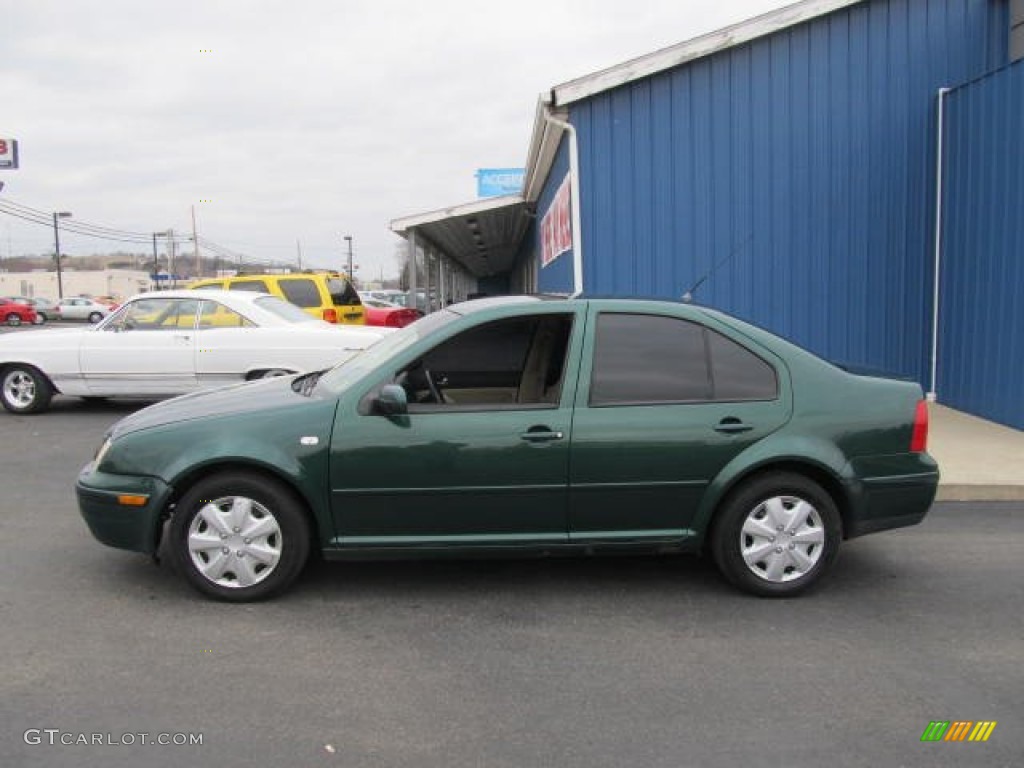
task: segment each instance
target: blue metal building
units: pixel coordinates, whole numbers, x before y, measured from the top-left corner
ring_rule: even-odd
[[[1024,429],[1024,399],[1013,396],[1024,367],[1021,314],[1013,301],[1024,286],[1021,258],[1024,251],[1024,149],[1024,71],[1009,62],[1024,48],[1024,3],[1013,0],[810,0],[555,87],[538,105],[522,194],[482,210],[457,208],[394,222],[392,228],[437,257],[442,286],[455,274],[493,290],[683,297],[724,309],[791,338],[829,359],[917,379],[944,402]]]

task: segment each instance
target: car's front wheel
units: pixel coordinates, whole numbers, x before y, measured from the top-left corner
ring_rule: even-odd
[[[32,321],[34,325],[41,325],[45,323],[47,319],[45,315],[41,313],[37,313]]]
[[[0,369],[0,401],[5,409],[13,413],[24,414],[40,412],[47,408],[54,394],[54,390],[47,378],[39,371],[31,366],[14,364]]]
[[[88,321],[92,324],[96,324],[100,322],[103,318],[103,314],[99,312],[91,312],[88,317]]]
[[[302,570],[309,555],[310,530],[303,505],[288,488],[270,478],[254,473],[227,472],[203,479],[186,492],[178,502],[170,527],[171,544],[170,553],[178,569],[195,588],[209,596],[226,601],[241,602],[264,599],[282,591],[292,583]]]
[[[21,317],[17,314],[12,312],[6,316],[6,323],[10,326],[20,326],[22,322]]]
[[[803,592],[819,581],[836,559],[842,535],[841,519],[834,500],[820,485],[803,475],[787,472],[772,472],[756,476],[742,485],[728,497],[719,510],[712,533],[711,546],[716,564],[727,579],[743,590],[759,596],[787,597]]]

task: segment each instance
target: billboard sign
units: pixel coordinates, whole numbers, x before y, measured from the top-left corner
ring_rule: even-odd
[[[477,183],[477,193],[480,198],[508,195],[521,194],[525,173],[525,168],[491,168],[489,169],[478,169],[476,173]]]
[[[546,267],[562,254],[571,250],[573,246],[571,216],[570,177],[568,173],[559,187],[540,224],[540,232],[542,251],[541,268]]]
[[[9,138],[0,138],[0,169],[18,169],[18,148],[17,141]]]

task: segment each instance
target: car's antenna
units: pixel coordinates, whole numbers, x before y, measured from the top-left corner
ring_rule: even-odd
[[[682,301],[692,304],[694,292],[722,266],[727,262],[731,260],[744,248],[751,242],[753,236],[751,233],[747,238],[721,259],[709,270],[687,291],[682,295]]]

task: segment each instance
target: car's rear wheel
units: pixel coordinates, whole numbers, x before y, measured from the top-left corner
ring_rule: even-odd
[[[5,409],[13,413],[24,414],[40,412],[47,408],[52,398],[54,391],[50,383],[44,375],[32,366],[15,364],[0,369],[0,401]]]
[[[88,317],[88,321],[93,324],[99,323],[103,319],[103,315],[99,312],[91,312]]]
[[[712,533],[711,547],[716,564],[727,579],[743,590],[759,596],[783,597],[796,595],[813,586],[827,571],[837,556],[842,535],[841,519],[834,500],[821,486],[803,475],[787,472],[773,472],[759,475],[744,483],[725,500],[717,515]]]
[[[209,596],[226,601],[241,602],[264,599],[282,591],[299,575],[308,558],[310,542],[309,526],[303,505],[290,490],[274,480],[259,474],[231,472],[215,475],[202,480],[185,493],[178,503],[171,524],[171,557],[192,586]]]
[[[9,313],[6,318],[6,323],[10,326],[17,326],[21,325],[22,321],[20,315],[13,313]]]

